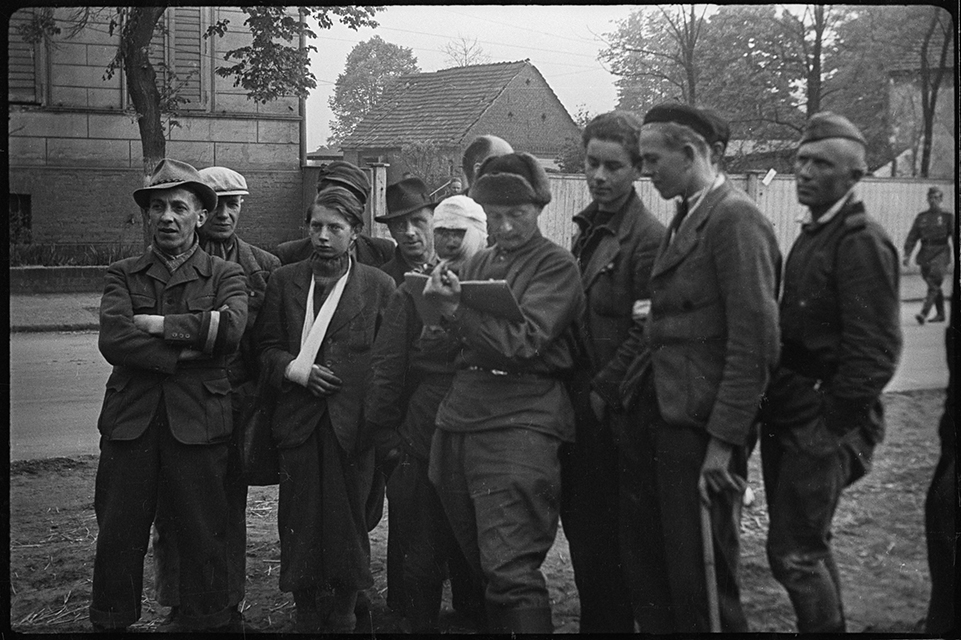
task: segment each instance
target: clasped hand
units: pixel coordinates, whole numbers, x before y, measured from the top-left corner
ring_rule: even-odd
[[[316,396],[322,397],[331,395],[339,390],[342,384],[342,380],[338,377],[328,368],[322,365],[313,364],[310,371],[307,382],[307,389]]]
[[[733,450],[733,445],[711,436],[702,466],[699,486],[702,502],[710,503],[710,492],[719,493],[727,491],[739,494],[743,492],[746,486],[746,481],[736,474],[732,473],[729,469],[730,462]]]
[[[461,290],[459,280],[456,274],[448,269],[445,263],[433,271],[423,291],[424,297],[437,306],[442,316],[448,317],[454,314],[459,306]]]

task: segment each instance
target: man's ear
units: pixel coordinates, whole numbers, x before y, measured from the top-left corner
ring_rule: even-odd
[[[688,162],[693,163],[697,157],[697,153],[693,145],[689,143],[685,143],[683,146],[682,151],[685,157]]]
[[[198,218],[197,227],[201,227],[204,225],[207,218],[207,209],[201,209],[198,214]]]
[[[855,183],[858,182],[865,176],[866,172],[863,168],[851,168],[851,174],[852,178]]]

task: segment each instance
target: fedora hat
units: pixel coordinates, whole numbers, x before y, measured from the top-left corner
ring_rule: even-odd
[[[376,222],[386,222],[391,219],[400,217],[426,207],[433,209],[437,203],[431,200],[427,187],[423,181],[415,176],[387,186],[385,195],[387,211],[384,215],[375,217]]]
[[[198,197],[207,211],[212,212],[216,209],[218,198],[216,192],[207,185],[197,169],[184,162],[169,158],[164,158],[157,166],[149,179],[147,186],[134,191],[133,196],[136,203],[143,209],[149,208],[151,195],[158,191],[182,187],[193,191]]]

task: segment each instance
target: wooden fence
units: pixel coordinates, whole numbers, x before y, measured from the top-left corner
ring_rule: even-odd
[[[940,186],[944,192],[944,201],[949,208],[955,198],[956,184],[949,181],[867,177],[858,185],[857,192],[865,204],[868,213],[882,225],[900,250],[917,213],[927,208],[927,189],[935,185]],[[800,228],[795,219],[805,211],[804,207],[797,202],[794,176],[778,175],[766,186],[761,183],[761,174],[751,173],[746,175],[728,175],[729,180],[752,195],[760,210],[772,221],[782,255],[786,255]],[[552,196],[552,201],[541,215],[540,222],[542,233],[561,246],[569,247],[574,230],[572,217],[591,202],[585,179],[582,175],[549,174]],[[649,180],[645,178],[635,183],[635,188],[648,209],[667,226],[674,214],[674,203],[661,198]]]

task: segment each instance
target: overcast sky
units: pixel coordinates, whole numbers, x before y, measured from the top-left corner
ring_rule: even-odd
[[[615,21],[626,18],[637,5],[528,5],[506,6],[472,5],[386,6],[374,16],[379,25],[376,29],[364,28],[354,31],[335,23],[331,30],[317,31],[319,38],[311,42],[319,50],[312,55],[312,70],[319,84],[307,100],[307,140],[310,151],[326,143],[333,115],[328,106],[337,76],[343,72],[346,59],[354,45],[378,35],[387,42],[412,49],[421,71],[430,72],[449,67],[443,49],[446,44],[462,36],[478,43],[494,63],[528,59],[539,70],[570,114],[574,116],[583,104],[592,114],[613,109],[616,102],[615,77],[608,73],[597,60],[597,54],[604,46],[601,37],[615,29]]]

